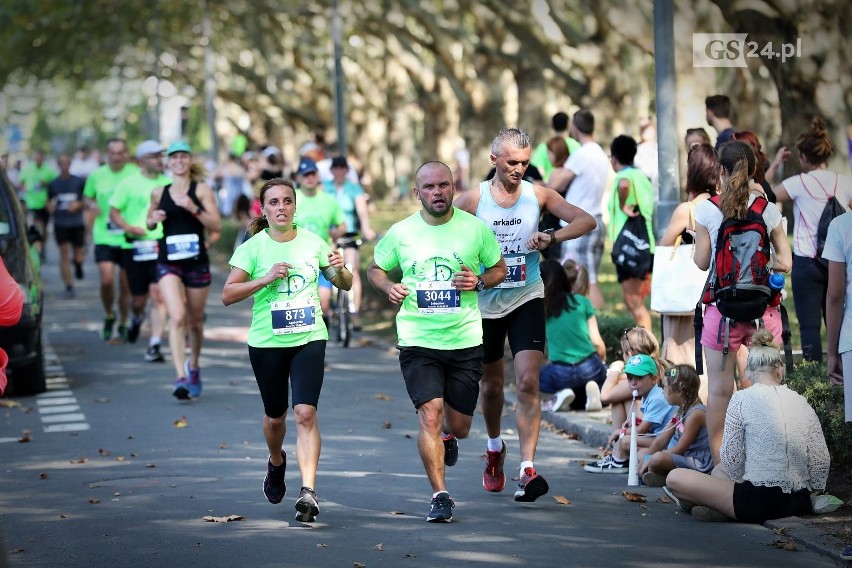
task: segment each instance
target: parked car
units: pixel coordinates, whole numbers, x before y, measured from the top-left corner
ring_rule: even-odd
[[[46,390],[42,336],[42,316],[43,296],[39,256],[30,243],[34,235],[30,231],[22,205],[4,171],[0,168],[0,254],[10,274],[22,289],[25,298],[21,319],[16,326],[0,328],[0,348],[4,349],[9,357],[7,369],[8,385],[5,394],[18,396],[36,394]]]

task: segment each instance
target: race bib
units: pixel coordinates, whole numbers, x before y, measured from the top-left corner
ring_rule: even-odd
[[[507,266],[507,277],[495,288],[513,288],[526,286],[526,255],[504,255],[505,262]]]
[[[418,312],[422,314],[439,314],[460,313],[460,291],[453,287],[451,281],[428,281],[416,283],[416,293]]]
[[[57,209],[60,211],[69,211],[71,203],[77,200],[76,194],[70,193],[66,193],[62,194],[57,194]]]
[[[271,303],[272,326],[274,335],[278,335],[313,331],[315,319],[313,298],[309,297],[300,299],[285,301],[277,301]]]
[[[166,237],[167,257],[168,261],[173,261],[194,258],[200,254],[200,243],[198,234],[184,234],[180,235],[172,235]]]
[[[132,242],[134,251],[132,260],[138,262],[157,260],[158,256],[158,241],[154,240],[137,240]]]

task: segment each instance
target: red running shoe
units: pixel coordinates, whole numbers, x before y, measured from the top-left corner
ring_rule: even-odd
[[[486,466],[483,475],[483,486],[486,491],[493,492],[499,492],[503,491],[506,481],[506,477],[503,470],[504,463],[507,452],[505,442],[503,442],[501,451],[487,451],[487,455]]]
[[[537,474],[534,468],[526,467],[523,472],[513,499],[519,502],[533,502],[539,497],[547,493],[550,488],[542,476]]]

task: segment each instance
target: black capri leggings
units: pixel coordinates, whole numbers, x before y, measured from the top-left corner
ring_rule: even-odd
[[[324,376],[324,365],[326,340],[317,340],[300,346],[290,347],[259,348],[248,346],[250,360],[262,399],[266,416],[273,418],[279,418],[285,414],[288,406],[288,385],[292,388],[293,407],[297,404],[306,404],[317,407]]]

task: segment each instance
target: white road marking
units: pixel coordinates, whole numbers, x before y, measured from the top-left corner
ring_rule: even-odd
[[[85,413],[79,412],[80,408],[73,392],[69,387],[68,380],[55,352],[45,338],[44,343],[45,358],[51,362],[45,369],[48,376],[46,380],[48,391],[37,396],[36,399],[44,433],[59,432],[69,432],[89,430],[90,426],[86,421]]]
[[[40,406],[38,410],[40,414],[56,414],[74,412],[79,411],[80,409],[79,405],[73,404],[69,405],[49,406]]]

